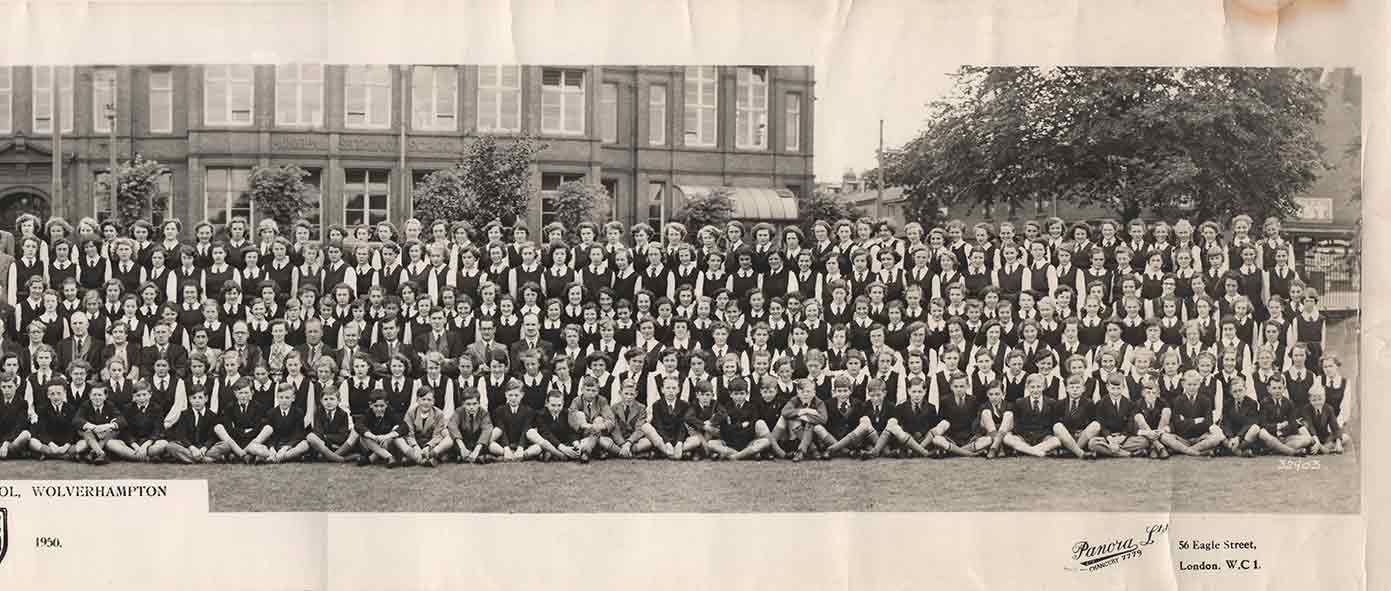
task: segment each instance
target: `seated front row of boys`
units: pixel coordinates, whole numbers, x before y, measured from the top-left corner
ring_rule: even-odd
[[[432,388],[422,384],[404,415],[393,409],[384,390],[372,392],[366,414],[351,417],[333,388],[324,390],[311,420],[306,420],[292,384],[280,384],[268,409],[253,399],[253,380],[243,377],[233,385],[234,400],[216,413],[209,409],[206,393],[196,390],[188,396],[188,407],[168,424],[146,381],[135,384],[131,402],[123,410],[109,400],[104,384],[92,385],[80,400],[71,400],[63,380],[45,383],[46,402],[36,403],[31,417],[14,375],[0,375],[0,460],[28,452],[39,459],[58,458],[104,464],[110,455],[128,461],[279,463],[307,459],[393,467],[407,463],[431,467],[448,458],[461,463],[534,460],[587,462],[598,457],[746,459],[917,456],[999,457],[1010,452],[1024,456],[1129,457],[1208,456],[1219,450],[1243,457],[1265,452],[1293,455],[1342,452],[1343,434],[1322,390],[1311,390],[1308,404],[1296,409],[1279,375],[1267,382],[1267,396],[1259,400],[1236,380],[1229,400],[1220,411],[1202,390],[1197,372],[1182,375],[1182,391],[1166,401],[1155,377],[1141,379],[1141,399],[1132,399],[1126,378],[1117,372],[1106,378],[1104,395],[1090,399],[1082,375],[1069,377],[1062,399],[1044,396],[1045,380],[1040,374],[1027,377],[1023,396],[1009,403],[1002,383],[988,384],[984,401],[975,401],[967,375],[956,371],[946,379],[950,389],[934,404],[927,399],[928,382],[918,377],[906,380],[907,397],[895,406],[886,401],[886,386],[870,379],[864,401],[851,398],[854,381],[841,375],[832,380],[830,400],[821,400],[811,379],[795,380],[795,392],[782,392],[776,380],[765,380],[756,399],[742,377],[721,386],[729,401],[717,402],[710,382],[693,382],[686,401],[679,380],[665,380],[649,414],[633,379],[621,384],[622,400],[610,406],[594,376],[582,377],[578,395],[567,404],[563,392],[551,392],[539,412],[522,403],[523,382],[511,377],[504,383],[504,401],[489,413],[476,392],[468,391],[451,417],[438,407]]]

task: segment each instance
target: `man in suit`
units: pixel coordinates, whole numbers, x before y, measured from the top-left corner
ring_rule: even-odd
[[[74,360],[84,360],[92,367],[102,367],[102,353],[104,344],[100,339],[89,335],[90,320],[85,312],[79,311],[73,313],[69,320],[71,336],[62,340],[58,346],[58,365],[55,367],[64,373]],[[97,375],[90,375],[88,379],[95,379]]]
[[[1199,391],[1202,379],[1196,370],[1189,370],[1182,375],[1183,392],[1170,401],[1172,431],[1163,435],[1160,440],[1169,448],[1180,453],[1191,456],[1211,455],[1211,451],[1223,443],[1225,439],[1223,432],[1213,419],[1214,411],[1213,401]]]
[[[182,345],[169,342],[175,325],[171,322],[161,322],[153,328],[154,344],[146,347],[142,350],[140,370],[142,376],[153,376],[155,362],[162,359],[167,361],[170,365],[170,371],[176,378],[181,379],[188,374],[188,353]]]
[[[1026,395],[1015,401],[1011,409],[1014,417],[1014,430],[1004,437],[1004,443],[1018,452],[1035,457],[1045,457],[1049,451],[1058,445],[1055,440],[1052,448],[1044,448],[1043,444],[1053,435],[1053,427],[1057,420],[1055,401],[1046,400],[1042,395],[1045,379],[1041,374],[1031,374],[1026,380]]]
[[[319,358],[329,352],[331,348],[323,341],[324,333],[323,321],[316,317],[307,319],[304,324],[304,332],[305,342],[294,349],[300,353],[304,362],[303,366],[308,372],[316,368]]]
[[[241,368],[249,374],[258,365],[262,364],[261,348],[249,344],[250,333],[248,324],[243,320],[238,320],[233,324],[232,331],[233,349],[241,359]],[[184,360],[184,367],[187,368],[186,354]]]
[[[348,378],[352,372],[352,362],[359,352],[365,352],[360,343],[360,329],[352,323],[343,326],[339,336],[339,347],[333,354],[339,370],[340,378]],[[353,408],[354,413],[362,409]],[[353,406],[350,401],[349,406]]]
[[[475,368],[487,368],[493,352],[497,351],[511,359],[507,347],[496,341],[496,325],[494,319],[485,317],[477,319],[479,337],[475,342],[467,347],[465,353],[471,357]],[[446,359],[446,364],[453,362],[457,374],[457,364],[455,360]]]
[[[510,345],[509,357],[511,361],[512,370],[514,374],[521,374],[524,369],[522,365],[522,357],[525,352],[536,350],[543,362],[543,369],[549,371],[549,362],[554,356],[554,346],[549,342],[542,339],[540,333],[540,320],[535,314],[528,314],[522,318],[522,335],[518,341]]]
[[[395,316],[388,316],[379,323],[381,338],[367,350],[374,375],[385,378],[389,373],[389,362],[395,355],[400,354],[410,360],[406,368],[406,376],[417,376],[423,374],[423,363],[418,363],[412,346],[402,341],[400,333],[400,322]]]
[[[445,360],[442,370],[444,374],[453,377],[458,376],[458,366],[457,359],[465,353],[465,349],[462,339],[457,332],[447,331],[447,320],[443,308],[436,308],[431,310],[429,318],[431,330],[425,334],[417,335],[412,345],[415,351],[421,352],[432,351],[438,351],[444,356]],[[420,362],[416,366],[424,366]],[[478,364],[474,367],[483,367]]]
[[[219,441],[213,429],[220,422],[218,417],[207,408],[208,397],[205,391],[199,389],[188,392],[189,408],[181,413],[168,435],[166,452],[169,457],[186,464],[199,463],[211,463],[212,459],[206,454]]]

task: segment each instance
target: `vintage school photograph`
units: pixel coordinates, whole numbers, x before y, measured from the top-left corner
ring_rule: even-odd
[[[970,66],[875,79],[843,68],[779,65],[219,64],[0,66],[0,480],[207,479],[213,512],[496,512],[500,513],[978,511],[1354,514],[1360,510],[1362,440],[1360,359],[1362,76],[1356,68],[1100,67]]]

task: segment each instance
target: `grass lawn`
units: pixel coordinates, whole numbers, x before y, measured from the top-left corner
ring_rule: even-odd
[[[208,479],[213,511],[392,512],[812,512],[877,511],[1100,511],[1294,513],[1357,513],[1360,501],[1360,453],[1355,396],[1349,429],[1355,439],[1347,454],[1284,462],[1279,458],[1172,458],[1168,460],[1079,460],[1011,458],[993,461],[966,459],[748,463],[609,460],[586,465],[545,463],[387,469],[341,465],[193,466],[112,464],[101,467],[59,462],[17,461],[3,464],[0,474],[5,480],[120,478],[159,479]],[[1329,347],[1342,353],[1345,373],[1357,383],[1358,324],[1356,318],[1329,326]]]
[[[849,460],[751,463],[608,460],[587,465],[543,463],[386,469],[320,464],[193,466],[113,464],[101,467],[59,462],[19,461],[5,464],[5,479],[82,479],[91,478],[208,479],[213,511],[398,512],[789,512],[898,511],[1078,511],[1321,513],[1355,513],[1360,509],[1357,449],[1346,454],[1305,459],[1302,470],[1289,467],[1278,458],[1188,458],[1084,461],[1060,459]]]

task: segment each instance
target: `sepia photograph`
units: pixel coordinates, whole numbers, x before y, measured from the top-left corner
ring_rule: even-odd
[[[207,480],[212,512],[561,513],[985,512],[1357,513],[1361,511],[1360,364],[1362,74],[1354,67],[961,66],[901,80],[830,77],[813,65],[201,64],[0,66],[0,475],[9,480]]]

